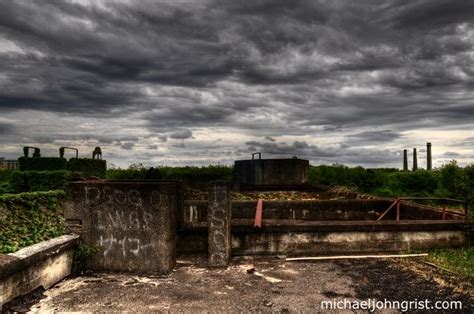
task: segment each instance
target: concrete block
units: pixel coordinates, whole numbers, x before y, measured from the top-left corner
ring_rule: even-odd
[[[135,272],[145,272],[167,274],[174,268],[176,261],[176,219],[181,196],[178,182],[145,181],[141,182],[99,181],[72,182],[67,188],[67,199],[65,207],[65,217],[67,226],[80,232],[82,240],[88,245],[97,245],[100,249],[99,253],[89,259],[85,265],[89,268],[95,270]]]
[[[219,181],[209,182],[208,189],[209,196],[208,217],[208,267],[227,267],[231,256],[231,213],[230,190],[230,183]]]

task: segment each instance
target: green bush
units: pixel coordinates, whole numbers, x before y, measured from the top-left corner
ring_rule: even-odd
[[[17,160],[19,160],[20,166],[19,170],[22,171],[35,170],[35,171],[58,170],[66,170],[67,166],[67,161],[65,158],[51,157],[21,157]]]
[[[469,186],[467,174],[469,170],[467,167],[466,174],[463,168],[459,167],[456,161],[451,161],[451,162],[442,166],[439,170],[439,192],[443,194],[448,197],[459,197],[461,194],[463,198],[467,198]]]
[[[314,166],[310,166],[309,173],[309,182],[317,185],[334,186],[346,186],[362,192],[370,192],[384,185],[387,180],[388,174],[395,171],[394,169],[366,169],[362,167],[349,168],[349,167],[339,164],[335,164],[331,166],[326,165]]]
[[[108,169],[106,173],[106,179],[113,180],[134,180],[145,179],[147,175],[148,169],[152,169],[144,167],[142,164],[132,164],[126,169],[122,169],[118,168],[114,169]]]
[[[8,253],[13,252],[23,247],[64,234],[64,221],[62,213],[62,202],[64,195],[64,191],[50,191],[48,192],[41,192],[14,194],[7,194],[0,196],[0,253]]]
[[[401,172],[393,173],[388,176],[388,182],[387,186],[392,192],[392,194],[396,194],[398,196],[427,196],[434,195],[436,190],[438,186],[438,173],[435,171],[418,170],[411,172]]]
[[[0,182],[8,182],[10,177],[14,170],[8,169],[1,169],[0,172]]]
[[[11,175],[9,184],[9,188],[12,193],[30,192],[39,191],[59,190],[64,188],[73,175],[72,172],[64,170],[60,170],[58,171],[16,171]]]
[[[2,195],[10,192],[10,190],[9,183],[7,182],[0,182],[0,195]]]
[[[233,167],[223,166],[213,166],[213,165],[202,167],[155,167],[147,168],[140,164],[133,164],[127,169],[111,169],[107,170],[107,179],[121,180],[140,179],[177,179],[195,181],[199,180],[203,182],[217,180],[231,180],[233,176]]]
[[[67,169],[70,171],[82,172],[81,173],[84,177],[88,177],[95,176],[101,178],[106,178],[106,161],[104,160],[85,158],[73,158],[68,161],[67,165]]]

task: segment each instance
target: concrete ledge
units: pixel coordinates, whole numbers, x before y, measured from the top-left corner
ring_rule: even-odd
[[[232,221],[232,232],[239,232],[252,233],[285,232],[340,232],[357,231],[374,232],[397,231],[434,231],[457,230],[464,230],[466,223],[462,221],[434,220],[420,220],[390,221],[312,221],[290,220],[281,220],[277,219],[269,220],[264,220],[261,228],[257,228],[253,227],[253,220],[249,219],[236,219]]]
[[[305,232],[241,233],[232,233],[232,250],[235,255],[272,254],[289,254],[293,256],[311,254],[323,255],[334,254],[349,254],[391,252],[448,247],[454,248],[463,246],[469,242],[466,236],[462,231],[399,231],[377,232]]]
[[[232,219],[232,232],[253,233],[278,232],[296,232],[345,231],[429,231],[452,230],[465,230],[467,224],[465,221],[433,220],[378,221],[368,221],[364,220],[358,221],[312,221],[284,219],[271,219],[263,220],[261,229],[253,227],[253,219]],[[203,222],[195,222],[191,223],[186,223],[182,224],[180,231],[185,233],[188,232],[205,232],[207,229],[207,223]]]
[[[78,244],[79,236],[75,235],[66,235],[49,240],[44,241],[22,249],[14,253],[4,255],[0,255],[0,306],[18,296],[26,294],[35,289],[41,286],[47,289],[71,273],[73,258],[73,249]]]

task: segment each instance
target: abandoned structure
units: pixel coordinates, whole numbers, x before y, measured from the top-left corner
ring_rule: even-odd
[[[291,159],[261,159],[261,153],[254,153],[251,160],[241,160],[235,161],[234,168],[236,179],[239,184],[248,185],[294,185],[303,184],[308,182],[309,165],[309,161],[300,159],[294,157]],[[258,159],[253,158],[258,155]]]
[[[232,255],[261,254],[326,254],[398,251],[439,247],[458,247],[470,240],[463,231],[467,215],[467,205],[459,200],[435,198],[403,198],[391,199],[313,186],[307,183],[308,161],[297,159],[262,159],[236,161],[235,174],[236,182],[210,182],[201,199],[193,199],[179,181],[84,181],[71,183],[68,188],[68,200],[65,206],[65,220],[70,231],[79,234],[85,243],[100,246],[99,256],[89,260],[88,267],[100,270],[170,272],[174,266],[176,253],[208,252],[210,266],[225,266]],[[297,200],[269,198],[275,191],[286,191],[301,196]],[[441,207],[432,206],[436,201]],[[431,202],[429,205],[415,202]]]
[[[194,197],[180,181],[170,180],[107,181],[97,179],[73,182],[68,185],[64,207],[64,218],[69,235],[47,241],[9,255],[0,275],[0,287],[6,292],[0,300],[0,304],[41,285],[48,287],[70,274],[74,247],[78,246],[79,237],[82,244],[98,250],[84,261],[85,267],[91,270],[168,274],[175,268],[177,254],[189,253],[207,253],[209,267],[227,267],[233,255],[277,254],[294,256],[394,252],[442,247],[459,247],[470,243],[472,235],[466,232],[468,206],[463,201],[443,198],[399,198],[393,199],[360,194],[354,192],[313,186],[307,183],[309,161],[297,159],[261,159],[260,155],[258,159],[236,161],[234,183],[219,181],[209,182],[206,190],[200,191],[202,197]],[[38,274],[33,281],[23,280],[32,273]],[[298,199],[281,197],[290,194]]]

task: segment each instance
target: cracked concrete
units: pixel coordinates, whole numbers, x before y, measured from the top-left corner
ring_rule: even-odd
[[[167,277],[113,273],[91,273],[65,280],[45,292],[29,309],[34,312],[67,311],[169,311],[176,312],[180,311],[245,312],[251,311],[270,312],[311,312],[320,311],[321,300],[364,300],[368,298],[396,300],[420,300],[426,298],[430,300],[460,300],[463,304],[463,312],[472,312],[474,306],[472,290],[472,282],[465,283],[464,289],[459,289],[456,279],[429,269],[420,268],[418,263],[391,259],[311,262],[286,262],[275,257],[246,257],[234,258],[228,269],[207,269],[205,256],[191,257],[178,259],[177,268]]]

